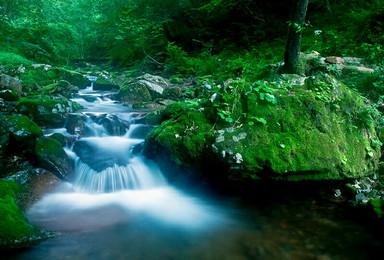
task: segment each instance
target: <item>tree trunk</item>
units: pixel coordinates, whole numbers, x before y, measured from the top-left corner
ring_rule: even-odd
[[[291,19],[290,24],[288,30],[288,36],[286,48],[284,56],[284,65],[283,72],[289,74],[299,74],[299,60],[302,31],[305,19],[307,9],[309,0],[293,0],[292,4]]]

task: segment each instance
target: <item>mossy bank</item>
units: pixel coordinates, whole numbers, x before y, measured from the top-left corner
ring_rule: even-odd
[[[339,180],[356,178],[376,170],[380,156],[380,142],[375,131],[375,123],[372,115],[376,110],[365,103],[364,98],[326,73],[318,76],[291,78],[283,76],[273,81],[261,81],[251,84],[241,81],[230,81],[220,85],[211,83],[213,87],[195,100],[170,105],[162,114],[162,123],[147,137],[144,151],[147,155],[168,160],[180,166],[188,168],[197,166],[206,178],[216,178],[244,181],[258,179],[293,180]]]

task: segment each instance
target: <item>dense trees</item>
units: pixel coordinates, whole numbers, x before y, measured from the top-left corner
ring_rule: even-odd
[[[251,68],[267,63],[276,62],[283,58],[283,40],[287,36],[286,22],[291,20],[290,32],[291,46],[299,46],[298,36],[303,34],[302,51],[315,50],[325,55],[337,55],[348,54],[365,57],[369,52],[372,58],[380,57],[380,47],[384,42],[380,36],[382,31],[384,3],[378,0],[370,1],[353,0],[349,1],[300,0],[292,2],[302,6],[309,4],[307,19],[311,22],[311,26],[303,30],[303,18],[289,18],[290,1],[277,0],[267,1],[239,0],[171,0],[167,1],[155,0],[74,0],[70,1],[48,0],[0,0],[0,57],[9,57],[3,53],[21,56],[37,62],[64,63],[74,58],[108,58],[121,65],[128,66],[140,61],[172,67],[176,70],[180,69],[185,73],[212,73],[213,69],[203,69],[199,72],[197,68],[209,67],[233,72],[236,76],[251,72]],[[294,53],[297,57],[298,48],[285,54],[286,58]],[[286,71],[292,71],[290,63],[286,62]],[[314,35],[314,31],[322,31],[321,35]],[[325,20],[324,13],[332,11]],[[227,61],[219,64],[218,60]],[[254,60],[246,64],[250,58]]]

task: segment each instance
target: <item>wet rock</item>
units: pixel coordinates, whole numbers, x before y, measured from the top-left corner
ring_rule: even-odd
[[[8,181],[12,181],[16,183],[23,188],[21,192],[17,194],[17,202],[21,210],[25,212],[45,194],[54,190],[61,182],[59,178],[50,172],[43,169],[31,169],[18,172],[4,179]]]
[[[19,96],[21,95],[22,91],[22,85],[20,80],[18,79],[5,74],[0,74],[0,90],[10,90],[15,92]]]
[[[19,112],[29,117],[37,123],[41,125],[52,127],[61,127],[64,125],[67,112],[68,113],[72,113],[82,108],[82,106],[78,104],[63,97],[56,97],[45,95],[38,95],[36,96],[30,96],[22,98],[17,102],[16,107]]]
[[[152,97],[147,87],[142,84],[131,83],[131,84],[126,85],[121,88],[117,96],[119,101],[125,104],[131,104],[141,102],[147,102],[152,100]]]
[[[40,89],[40,93],[47,95],[47,94],[54,95],[59,95],[63,96],[67,98],[71,98],[74,92],[75,94],[79,89],[79,88],[71,84],[68,81],[62,80],[61,81],[51,84]]]
[[[157,76],[149,74],[145,74],[137,79],[137,83],[141,85],[143,85],[148,88],[148,89],[151,93],[152,97],[155,98],[162,97],[163,93],[163,92],[167,87],[168,89],[169,84],[165,79],[159,76]]]
[[[102,114],[93,118],[92,120],[98,124],[103,126],[106,131],[109,135],[117,136],[121,136],[126,134],[128,126],[130,125],[128,123],[121,120],[120,119],[120,118],[115,115],[111,114]]]
[[[69,134],[74,135],[81,137],[83,136],[85,130],[85,126],[86,116],[82,114],[67,114],[66,120],[64,126]]]
[[[49,136],[49,137],[56,140],[57,141],[64,147],[66,143],[67,143],[66,138],[63,134],[59,133],[55,133]]]
[[[23,115],[17,114],[11,115],[0,115],[0,135],[1,133],[0,142],[0,150],[6,149],[14,151],[26,149],[26,150],[33,149],[35,142],[38,137],[42,136],[42,130],[32,121],[27,117]]]
[[[76,141],[73,147],[73,151],[77,154],[82,162],[86,164],[95,171],[100,172],[110,167],[113,167],[115,164],[120,165],[124,165],[128,164],[129,160],[128,151],[125,153],[118,149],[114,150],[114,146],[107,150],[103,149],[99,149],[97,144],[96,144],[91,141],[84,139]]]
[[[51,171],[54,174],[59,178],[63,180],[69,180],[73,174],[74,169],[73,168],[73,163],[65,152],[61,144],[56,140],[52,138],[46,137],[40,137],[37,141],[35,148],[35,154],[37,158],[38,163],[41,168]]]
[[[179,100],[182,96],[183,92],[181,87],[179,86],[175,85],[173,86],[167,87],[164,91],[162,96],[167,99],[175,100]]]

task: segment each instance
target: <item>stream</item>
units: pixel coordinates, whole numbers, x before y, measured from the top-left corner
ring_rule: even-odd
[[[71,183],[65,183],[33,205],[28,214],[29,221],[38,227],[59,232],[58,236],[46,240],[34,247],[9,257],[9,259],[282,259],[384,259],[383,240],[376,233],[375,227],[370,221],[360,217],[355,209],[341,206],[333,201],[320,198],[310,190],[298,192],[290,189],[277,192],[275,188],[253,187],[246,191],[223,194],[203,185],[199,188],[193,189],[178,187],[168,183],[158,165],[141,154],[144,138],[152,127],[139,123],[143,113],[117,103],[110,98],[115,93],[95,91],[90,87],[81,91],[72,99],[85,107],[81,114],[85,124],[81,139],[63,129],[51,129],[46,131],[47,136],[56,131],[73,138],[66,148],[66,153],[75,160],[75,175]]]

